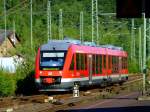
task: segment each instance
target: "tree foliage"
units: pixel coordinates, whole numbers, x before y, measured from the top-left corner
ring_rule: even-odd
[[[33,77],[35,55],[39,46],[42,44],[47,42],[47,0],[33,0],[33,33],[32,31],[33,37],[33,49],[31,49],[30,34],[30,0],[6,0],[7,27],[7,29],[13,29],[13,21],[15,21],[16,27],[16,32],[19,36],[21,41],[20,45],[17,46],[16,51],[13,51],[13,54],[20,54],[25,59],[26,63],[21,65],[18,69],[16,75],[16,81],[23,81],[27,76],[32,75]],[[99,40],[98,40],[100,44],[111,44],[116,46],[120,46],[128,52],[129,66],[129,72],[138,72],[138,42],[136,38],[136,56],[134,60],[130,60],[131,48],[131,19],[118,19],[114,16],[109,15],[105,16],[99,14],[106,13],[111,13],[115,12],[116,8],[115,4],[116,0],[98,0],[99,18]],[[63,26],[64,36],[71,37],[75,39],[79,39],[80,35],[80,19],[80,11],[83,11],[84,15],[84,38],[83,40],[87,41],[91,41],[92,32],[91,13],[91,0],[51,0],[52,22],[52,39],[58,39],[59,17],[59,9],[63,9]],[[0,29],[5,29],[4,20],[4,4],[3,0],[0,0]],[[140,26],[142,22],[141,23],[141,19],[135,19],[136,26]],[[136,31],[135,37],[138,37],[138,33]],[[15,87],[9,88],[13,90]],[[7,91],[4,95],[8,94]],[[1,78],[4,75],[0,75]],[[8,80],[5,77],[4,80]],[[14,81],[10,81],[11,84]]]

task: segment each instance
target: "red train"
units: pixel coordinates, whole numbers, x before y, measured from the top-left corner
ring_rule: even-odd
[[[98,46],[93,43],[87,42],[82,43],[78,40],[71,40],[67,39],[65,40],[52,40],[48,42],[48,43],[41,46],[38,50],[37,57],[36,55],[35,72],[35,81],[40,91],[64,91],[69,90],[73,88],[75,84],[78,84],[80,88],[81,87],[92,85],[102,85],[108,83],[121,83],[125,82],[128,78],[128,75],[127,52],[122,50],[122,48],[108,45],[102,46]]]

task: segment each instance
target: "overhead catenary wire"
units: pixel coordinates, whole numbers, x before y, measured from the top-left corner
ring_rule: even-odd
[[[126,23],[122,24],[115,29],[110,32],[105,34],[105,35],[102,36],[104,37],[110,35],[114,32],[116,31],[121,27],[122,27],[128,23],[127,21]]]
[[[22,2],[11,8],[7,10],[7,15],[9,15],[9,14],[14,12],[18,10],[14,9],[15,8],[16,8],[26,2],[26,0]],[[4,13],[1,13],[0,16],[2,16],[3,18]],[[22,6],[21,8],[23,8]],[[6,4],[5,3],[5,5],[6,5]],[[28,5],[29,5],[29,4],[28,3]]]

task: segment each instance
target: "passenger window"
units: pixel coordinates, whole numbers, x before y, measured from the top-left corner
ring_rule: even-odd
[[[74,54],[71,61],[70,70],[74,70]]]
[[[104,67],[106,70],[106,55],[102,56],[105,58],[103,58],[104,62]]]
[[[85,54],[81,54],[77,53],[76,56],[77,70],[84,70],[86,67],[86,58]]]
[[[99,62],[100,74],[102,73],[102,55],[99,55]]]

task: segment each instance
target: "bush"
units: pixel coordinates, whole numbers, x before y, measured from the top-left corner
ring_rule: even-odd
[[[147,68],[150,69],[150,58],[148,58],[147,63]]]
[[[14,75],[13,74],[9,74],[8,72],[1,70],[0,71],[0,96],[7,96],[14,95],[16,88],[16,84],[14,79]]]
[[[28,95],[32,94],[36,92],[36,89],[34,79],[34,67],[33,63],[34,64],[33,60],[26,59],[24,63],[20,64],[21,65],[17,68],[16,75],[16,83],[17,81],[16,86],[17,84],[16,94],[21,94]]]
[[[130,60],[128,64],[129,73],[138,73],[139,71],[138,61],[135,59],[131,60]]]

